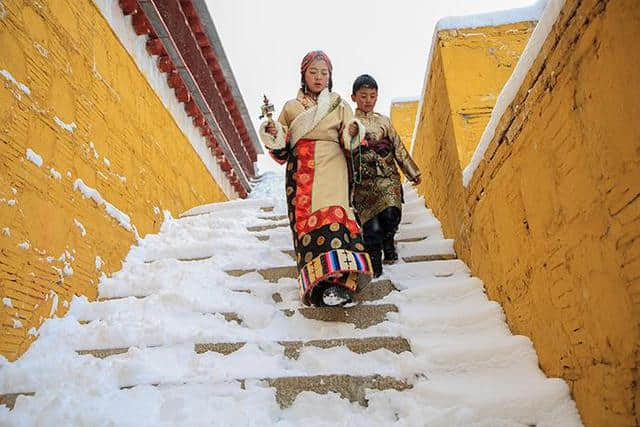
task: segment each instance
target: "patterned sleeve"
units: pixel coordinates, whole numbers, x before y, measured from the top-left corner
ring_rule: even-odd
[[[421,173],[418,167],[406,149],[400,137],[391,123],[388,120],[388,133],[389,139],[393,142],[394,156],[396,161],[401,168],[405,176],[411,181],[415,180]]]

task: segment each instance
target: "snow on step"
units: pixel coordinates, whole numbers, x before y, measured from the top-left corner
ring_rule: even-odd
[[[529,338],[510,334],[500,305],[488,300],[482,284],[459,259],[386,265],[383,279],[365,288],[366,300],[352,310],[323,310],[301,307],[292,259],[282,251],[292,250],[291,233],[283,213],[282,176],[264,174],[257,189],[260,199],[196,207],[177,219],[167,219],[158,235],[148,236],[130,251],[121,271],[99,281],[100,303],[75,297],[67,317],[49,320],[38,330],[40,337],[24,356],[15,363],[0,362],[0,400],[16,404],[12,411],[0,408],[0,425],[35,424],[45,416],[48,424],[184,425],[213,423],[242,426],[258,419],[261,425],[435,425],[450,426],[483,425],[581,425],[565,382],[543,376]],[[399,236],[420,241],[399,244],[400,257],[454,256],[453,242],[443,238],[441,227],[414,189],[405,187],[404,221]],[[250,227],[286,225],[252,233]],[[14,396],[10,393],[36,392],[31,396]],[[263,209],[275,205],[271,214]]]

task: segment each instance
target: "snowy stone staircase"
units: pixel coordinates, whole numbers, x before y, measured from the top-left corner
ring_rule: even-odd
[[[399,422],[403,425],[555,425],[554,420],[578,419],[565,382],[546,378],[537,367],[537,358],[528,338],[510,334],[499,305],[486,299],[482,285],[454,255],[453,242],[444,238],[439,224],[412,188],[407,187],[404,219],[398,237],[401,263],[385,267],[385,274],[360,292],[357,305],[349,309],[303,307],[298,295],[290,232],[281,202],[273,207],[263,200],[236,201],[194,208],[179,219],[166,221],[158,235],[148,236],[131,251],[120,272],[101,280],[97,302],[75,297],[67,317],[47,321],[40,330],[40,338],[19,361],[2,366],[0,402],[13,409],[0,410],[0,424],[36,424],[44,415],[51,424],[105,424],[109,420],[118,425],[387,425]]]

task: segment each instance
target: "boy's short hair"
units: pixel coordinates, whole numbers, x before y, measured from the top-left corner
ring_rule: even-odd
[[[367,74],[363,74],[356,78],[353,84],[352,93],[354,96],[358,90],[362,88],[366,88],[378,90],[378,85],[375,79],[371,76]]]

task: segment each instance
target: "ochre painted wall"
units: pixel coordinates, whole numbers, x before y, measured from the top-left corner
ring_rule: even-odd
[[[98,191],[102,198],[130,217],[140,235],[158,231],[165,208],[175,215],[195,205],[227,199],[91,0],[0,1],[0,243],[0,319],[1,327],[0,354],[12,360],[25,351],[34,338],[33,331],[51,314],[63,315],[73,294],[96,298],[98,276],[119,270],[122,260],[135,240],[133,232],[127,230],[91,198],[85,198],[76,184],[77,180]],[[41,167],[29,160],[28,149],[42,158]]]
[[[489,119],[499,93],[512,72],[535,26],[535,22],[522,22],[489,27],[483,27],[470,29],[444,30],[438,32],[438,45],[440,49],[449,99],[453,113],[452,122],[456,138],[459,156],[462,169],[468,164],[472,156]]]
[[[569,384],[586,426],[630,426],[639,424],[640,300],[640,132],[637,123],[640,112],[640,84],[637,77],[640,66],[640,49],[630,48],[640,45],[640,12],[635,1],[567,0],[556,24],[507,113],[503,116],[493,139],[468,188],[462,186],[459,167],[455,166],[455,139],[451,136],[449,107],[441,101],[442,91],[430,83],[425,102],[430,115],[422,116],[414,155],[427,174],[420,190],[442,222],[447,237],[456,238],[456,250],[484,282],[489,296],[503,305],[512,332],[532,338],[545,374],[564,378]],[[435,66],[431,77],[436,83],[442,79]]]
[[[390,110],[390,119],[394,127],[400,136],[405,147],[409,150],[415,125],[415,118],[420,101],[416,100],[414,101],[400,101],[392,102]]]

